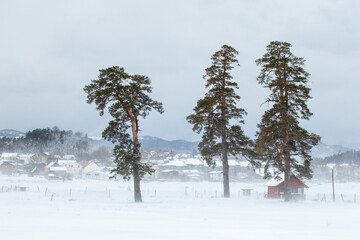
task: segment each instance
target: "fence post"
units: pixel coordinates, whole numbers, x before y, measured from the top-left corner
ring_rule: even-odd
[[[334,182],[334,171],[332,168],[332,185],[333,199],[334,203],[335,201],[335,197]]]

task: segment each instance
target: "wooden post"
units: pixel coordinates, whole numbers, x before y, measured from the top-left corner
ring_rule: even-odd
[[[334,182],[334,171],[332,168],[332,184],[333,198],[334,203],[335,201],[335,197]]]

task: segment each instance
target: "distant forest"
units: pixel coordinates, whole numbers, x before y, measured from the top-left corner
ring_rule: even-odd
[[[341,163],[356,164],[360,165],[360,151],[348,151],[346,152],[345,152],[327,157],[324,158],[324,162],[326,163],[343,164]]]
[[[91,139],[85,134],[69,131],[61,130],[57,127],[52,127],[54,128],[37,129],[27,132],[24,137],[18,138],[12,138],[6,137],[0,138],[0,152],[34,153],[48,152],[55,155],[64,155],[68,154],[75,155],[82,158],[91,157],[90,155],[101,155],[101,157],[107,157],[111,156],[111,152],[107,149],[98,145],[95,141]]]

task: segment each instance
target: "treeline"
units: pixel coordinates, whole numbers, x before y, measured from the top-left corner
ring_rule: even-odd
[[[48,128],[41,129],[37,129],[30,131],[26,133],[25,137],[19,138],[10,138],[6,137],[0,138],[0,152],[34,153],[48,152],[55,155],[63,155],[67,154],[78,155],[82,155],[90,151],[95,147],[96,143],[85,134],[78,132],[76,132],[61,130],[57,127],[53,127],[52,129]]]
[[[324,158],[324,163],[342,164],[343,163],[352,164],[356,164],[360,165],[360,151],[348,151],[338,154],[337,154],[327,157]]]

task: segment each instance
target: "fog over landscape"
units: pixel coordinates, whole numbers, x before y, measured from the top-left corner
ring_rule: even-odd
[[[360,192],[360,109],[359,79],[360,51],[360,0],[320,0],[315,1],[257,0],[196,0],[192,1],[154,0],[97,0],[31,1],[0,1],[0,240],[108,239],[207,240],[213,239],[278,240],[314,239],[319,240],[359,240]]]

